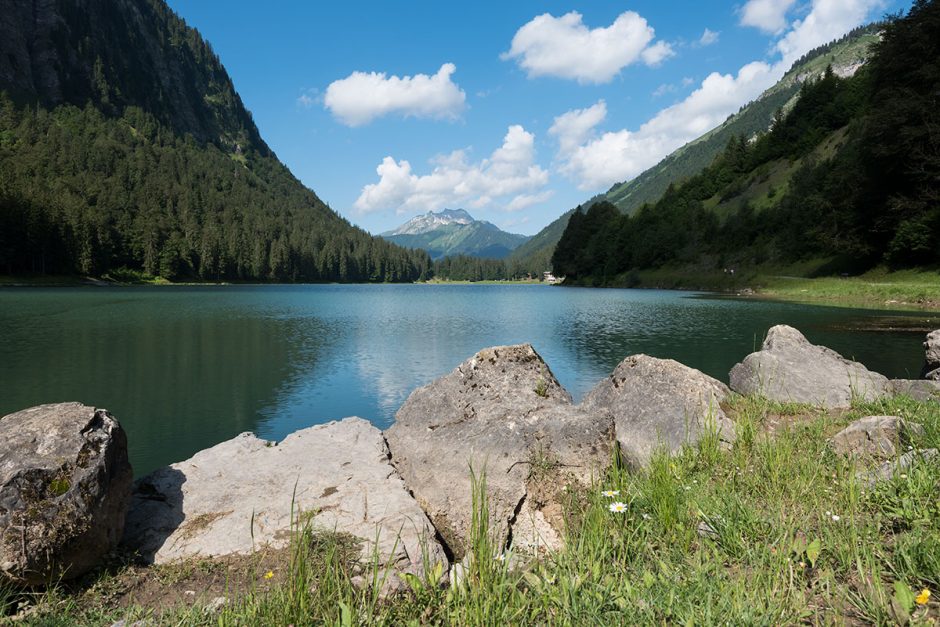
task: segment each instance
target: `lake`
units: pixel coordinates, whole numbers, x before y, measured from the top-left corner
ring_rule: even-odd
[[[38,404],[74,400],[111,410],[128,432],[131,461],[137,476],[248,430],[268,439],[280,439],[298,429],[351,415],[363,416],[381,428],[389,426],[410,391],[441,376],[485,346],[531,342],[577,401],[627,355],[641,353],[677,360],[727,382],[729,369],[760,344],[768,327],[782,322],[799,328],[811,341],[828,346],[891,377],[917,377],[923,361],[923,332],[872,332],[856,330],[892,318],[924,321],[925,315],[756,301],[704,298],[685,292],[650,290],[599,290],[527,285],[267,285],[247,286],[84,288],[10,288],[0,290],[0,415]]]

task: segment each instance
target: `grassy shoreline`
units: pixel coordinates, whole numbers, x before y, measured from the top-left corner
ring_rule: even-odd
[[[926,432],[911,443],[917,449],[940,448],[940,402],[918,402],[902,397],[855,405],[847,413],[736,396],[726,408],[736,425],[737,440],[730,450],[722,450],[714,436],[672,458],[657,454],[647,472],[633,473],[615,467],[590,488],[568,487],[566,548],[535,561],[516,554],[497,560],[486,529],[476,530],[470,565],[462,585],[439,585],[434,581],[409,580],[410,591],[382,601],[373,587],[354,585],[355,564],[340,538],[326,534],[297,533],[291,548],[279,557],[263,553],[226,567],[210,560],[148,569],[119,565],[90,576],[83,584],[28,596],[28,611],[19,621],[27,625],[104,624],[118,620],[180,625],[323,624],[713,624],[731,621],[740,624],[934,624],[940,616],[940,505],[940,458],[922,461],[872,489],[855,479],[864,462],[834,454],[826,439],[853,420],[866,415],[898,415],[924,425]],[[925,589],[934,595],[923,605],[913,599]],[[8,609],[25,597],[7,594]],[[613,500],[626,504],[623,512],[610,511]],[[210,573],[217,586],[201,587]],[[611,498],[603,490],[619,491]]]

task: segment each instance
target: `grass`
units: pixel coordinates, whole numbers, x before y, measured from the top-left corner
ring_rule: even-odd
[[[847,624],[935,624],[940,615],[936,601],[940,594],[940,459],[922,462],[870,491],[854,478],[861,464],[831,452],[826,439],[852,420],[865,415],[899,415],[926,426],[917,448],[940,448],[940,403],[919,403],[904,397],[857,405],[842,413],[736,396],[726,409],[736,423],[737,439],[730,451],[722,451],[711,437],[673,457],[655,455],[648,471],[634,474],[616,466],[592,488],[568,490],[566,548],[535,562],[503,550],[487,527],[488,511],[484,475],[474,482],[470,551],[459,583],[444,584],[439,570],[422,579],[407,577],[408,591],[386,601],[379,596],[379,575],[363,577],[350,548],[340,537],[299,529],[275,585],[250,588],[213,613],[184,601],[159,613],[141,606],[116,609],[101,603],[83,604],[56,588],[32,600],[36,609],[21,622],[34,625],[101,624],[122,618],[148,618],[158,624],[185,625],[429,624],[464,625],[523,624]],[[925,588],[933,592],[932,602],[920,606],[914,598]],[[609,510],[613,501],[627,504],[622,514]],[[263,582],[264,566],[251,579]],[[6,602],[15,604],[17,597],[7,592]]]
[[[860,276],[843,278],[831,277],[813,279],[775,276],[762,279],[763,284],[758,291],[763,295],[788,300],[810,302],[821,302],[846,305],[865,305],[894,308],[940,309],[940,272],[927,270],[913,270],[890,272],[884,269],[877,269]]]

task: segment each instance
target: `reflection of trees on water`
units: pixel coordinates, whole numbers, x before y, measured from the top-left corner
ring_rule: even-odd
[[[67,314],[45,317],[38,328],[21,328],[29,337],[15,342],[24,350],[10,351],[0,366],[0,380],[4,381],[0,409],[4,414],[32,405],[73,399],[108,409],[119,419],[128,433],[130,456],[137,475],[164,464],[184,459],[197,451],[244,432],[257,430],[261,408],[271,405],[281,384],[297,370],[312,374],[319,360],[318,335],[310,321],[277,320],[261,317],[225,317],[216,312],[196,316],[164,304],[162,313],[147,316],[136,306],[113,315],[73,318]]]

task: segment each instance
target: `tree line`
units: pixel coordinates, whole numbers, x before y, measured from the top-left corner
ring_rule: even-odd
[[[629,283],[633,271],[671,266],[715,269],[828,258],[828,272],[861,272],[881,263],[896,267],[940,264],[940,9],[934,1],[917,0],[906,17],[889,20],[869,62],[853,78],[841,79],[829,69],[818,81],[804,83],[799,100],[788,115],[778,114],[770,131],[753,141],[736,136],[711,166],[679,185],[671,185],[656,203],[644,205],[632,216],[623,215],[610,203],[602,202],[573,214],[552,258],[554,271],[578,283],[605,285]],[[790,170],[778,188],[758,193],[780,170]]]

